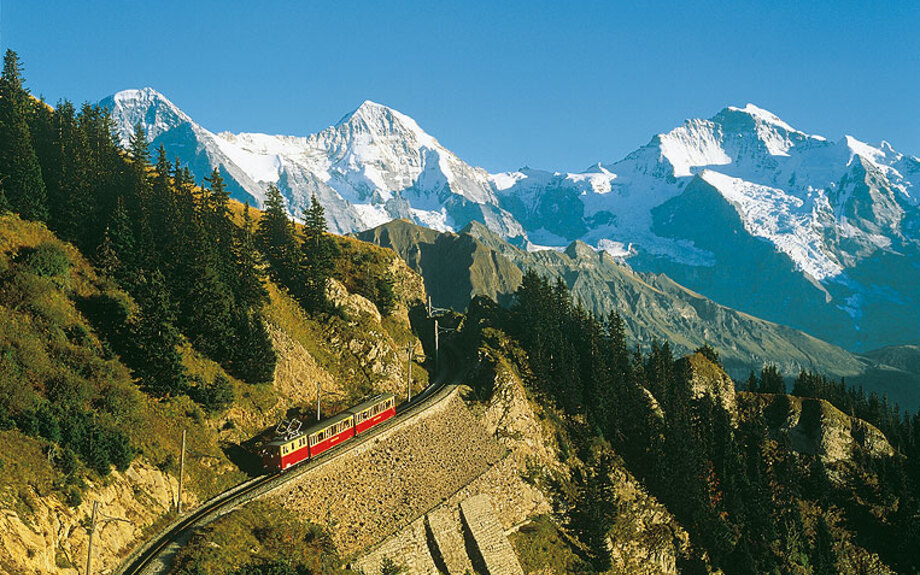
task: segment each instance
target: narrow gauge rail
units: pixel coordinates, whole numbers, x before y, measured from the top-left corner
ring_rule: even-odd
[[[187,516],[179,519],[145,548],[135,552],[136,558],[129,557],[123,567],[114,572],[119,575],[143,575],[151,564],[170,544],[186,535],[213,514],[219,513],[224,508],[231,508],[244,502],[248,496],[261,489],[271,490],[268,484],[277,481],[279,485],[295,478],[300,474],[294,471],[303,464],[290,467],[285,473],[278,471],[258,477],[228,490],[201,505]],[[422,405],[448,385],[444,379],[430,385],[420,394],[409,401],[395,407],[395,417],[387,418],[394,421],[408,412],[422,409]],[[301,462],[320,461],[328,457],[355,447],[362,442],[344,442],[334,446],[315,457]],[[366,433],[361,433],[359,437],[364,438],[372,437],[388,425],[381,425],[375,430],[370,430]]]

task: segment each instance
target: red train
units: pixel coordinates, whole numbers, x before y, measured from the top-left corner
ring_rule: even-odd
[[[305,430],[279,430],[281,437],[272,441],[264,446],[262,452],[264,468],[268,471],[282,471],[302,461],[315,457],[326,450],[370,429],[395,415],[395,396],[391,394],[382,394],[361,403],[335,416],[319,422]]]

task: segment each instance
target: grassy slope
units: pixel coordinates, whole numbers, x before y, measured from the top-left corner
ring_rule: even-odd
[[[188,430],[188,448],[194,455],[186,477],[188,488],[202,500],[243,480],[246,476],[231,457],[233,447],[278,421],[294,405],[271,385],[249,385],[228,376],[221,367],[186,344],[182,348],[183,362],[193,378],[211,382],[218,374],[230,379],[236,397],[232,409],[211,415],[186,396],[156,400],[138,390],[127,367],[111,351],[80,310],[80,303],[97,296],[115,297],[133,307],[130,297],[97,273],[75,248],[56,239],[45,227],[8,214],[0,217],[0,297],[0,401],[8,411],[24,410],[46,396],[50,381],[62,377],[81,380],[92,390],[87,406],[101,406],[96,416],[127,432],[139,456],[175,475],[181,430]],[[308,317],[288,295],[267,281],[271,297],[264,310],[266,318],[299,344],[348,391],[348,400],[374,391],[374,381],[353,377],[357,368],[347,363],[340,352],[341,342],[360,337],[371,327],[354,318],[321,320]],[[27,510],[26,487],[31,486],[42,497],[56,492],[62,500],[70,487],[67,478],[44,456],[52,446],[46,441],[12,429],[0,431],[0,500],[6,506]],[[395,257],[392,252],[351,239],[342,239],[347,265],[339,267],[343,280],[355,282],[383,271]],[[21,256],[42,243],[55,246],[66,252],[69,269],[65,277],[41,277],[25,269]],[[399,345],[412,338],[403,309],[376,327]],[[427,375],[417,368],[416,379],[425,381]],[[80,479],[70,478],[69,483],[81,486]],[[92,473],[82,466],[77,475]],[[411,284],[411,278],[400,281]]]
[[[194,535],[188,545],[181,550],[175,560],[173,573],[206,573],[210,575],[226,575],[248,564],[260,564],[282,562],[310,573],[328,575],[351,572],[341,568],[342,561],[336,554],[330,542],[319,527],[303,521],[274,501],[261,500],[253,502],[205,527]]]
[[[79,310],[80,302],[101,295],[130,300],[108,280],[100,277],[74,248],[58,240],[45,227],[5,215],[0,217],[0,270],[6,273],[0,297],[0,349],[3,359],[0,376],[4,407],[14,413],[28,408],[44,397],[55,380],[64,378],[89,388],[87,404],[93,406],[97,419],[107,420],[127,433],[138,454],[167,470],[172,469],[179,450],[179,432],[183,427],[189,430],[189,448],[214,460],[207,468],[189,465],[189,487],[203,497],[224,489],[243,478],[239,473],[216,473],[216,469],[229,472],[233,467],[220,450],[213,428],[204,412],[186,397],[167,400],[156,400],[140,392],[133,382],[129,371],[109,349]],[[48,478],[59,488],[63,489],[64,477],[47,464],[48,457],[35,458],[36,451],[45,452],[51,447],[45,440],[25,436],[16,430],[0,433],[0,449],[9,469],[36,467],[33,473],[11,474],[5,485],[8,491],[24,484],[31,484],[41,493],[47,493]],[[44,278],[31,273],[19,261],[23,253],[41,244],[57,246],[66,252],[70,264],[67,277]],[[183,356],[191,374],[208,380],[221,369],[186,346]]]

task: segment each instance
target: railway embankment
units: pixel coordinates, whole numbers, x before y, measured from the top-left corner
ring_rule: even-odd
[[[477,434],[485,434],[504,449],[501,459],[446,496],[435,506],[426,510],[407,525],[381,542],[363,550],[352,565],[365,573],[378,573],[384,558],[390,558],[412,575],[444,573],[459,575],[469,572],[480,572],[492,575],[523,572],[514,550],[506,536],[532,516],[550,512],[550,506],[545,495],[533,484],[525,480],[529,466],[548,467],[556,464],[556,458],[540,419],[535,413],[520,382],[511,371],[500,369],[496,375],[495,393],[487,404],[473,404],[472,409],[460,401],[450,407],[460,412]],[[415,479],[423,486],[428,479],[423,476]],[[448,438],[454,430],[444,430]]]
[[[500,462],[508,453],[475,418],[455,391],[432,407],[399,421],[374,438],[309,471],[268,495],[279,499],[285,507],[307,519],[326,526],[337,548],[344,554],[354,553],[368,547],[405,528],[426,511],[436,506]]]

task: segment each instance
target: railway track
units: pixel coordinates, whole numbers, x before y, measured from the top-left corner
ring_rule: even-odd
[[[254,499],[279,487],[316,467],[345,454],[412,416],[430,408],[449,396],[454,386],[448,383],[450,377],[442,376],[410,401],[397,406],[396,416],[363,435],[333,448],[315,458],[304,462],[283,472],[258,477],[238,485],[212,498],[187,514],[176,519],[157,534],[130,554],[115,571],[115,575],[151,575],[163,573],[169,565],[162,558],[170,552],[174,552],[189,539],[195,529],[206,524]],[[451,370],[442,370],[446,375]]]

